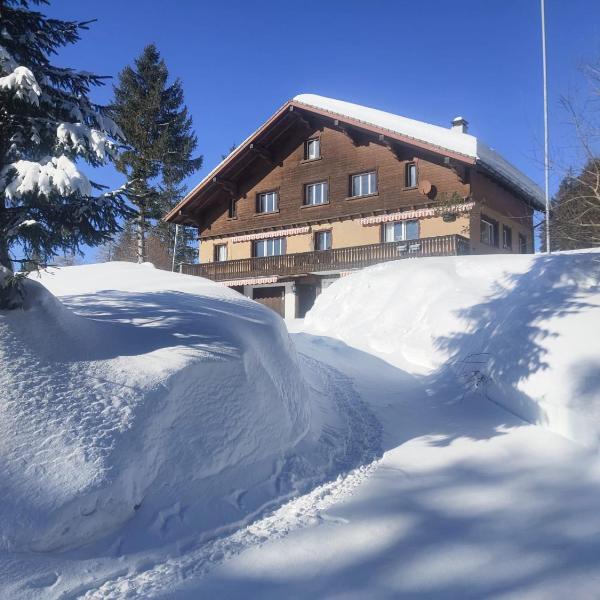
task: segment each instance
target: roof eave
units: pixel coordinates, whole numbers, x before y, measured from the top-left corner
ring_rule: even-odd
[[[544,204],[539,197],[523,187],[519,185],[481,159],[477,159],[477,165],[479,166],[490,175],[501,181],[507,186],[519,194],[528,206],[537,211],[544,211]]]

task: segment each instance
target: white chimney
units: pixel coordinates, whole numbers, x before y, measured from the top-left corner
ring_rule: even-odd
[[[467,120],[460,116],[458,116],[452,120],[451,126],[451,130],[458,133],[467,133],[468,128],[468,124]]]

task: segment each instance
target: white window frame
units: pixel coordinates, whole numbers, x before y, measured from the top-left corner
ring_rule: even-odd
[[[305,151],[304,160],[316,160],[321,158],[320,143],[320,138],[310,138],[305,143]]]
[[[314,206],[328,203],[328,185],[327,181],[323,181],[312,183],[305,185],[305,193],[304,204],[308,206]]]
[[[352,197],[356,197],[377,194],[377,175],[376,171],[371,171],[353,175],[351,176],[351,191]]]
[[[481,243],[491,246],[495,246],[494,233],[495,228],[493,223],[482,217],[480,220],[481,225],[480,226],[480,239]],[[484,236],[483,234],[484,230],[489,231],[488,240],[484,240]]]
[[[519,253],[523,254],[528,253],[528,244],[527,237],[519,232],[518,237],[519,249]]]
[[[227,244],[215,244],[214,261],[217,262],[224,262],[228,260],[228,249]]]
[[[316,251],[332,249],[332,232],[330,229],[324,230],[316,231],[315,234],[314,246]],[[318,248],[318,240],[324,235],[329,241],[328,248]]]
[[[278,212],[278,191],[270,191],[258,194],[257,205],[257,212],[260,214]]]
[[[408,225],[410,223],[416,223],[417,227],[417,238],[409,238],[412,239],[420,239],[420,227],[419,220],[415,219],[410,219],[412,220],[395,221],[384,224],[384,242],[389,242],[408,241],[407,233]],[[396,225],[400,225],[401,237],[398,239],[394,239],[396,229]]]
[[[413,161],[406,163],[405,168],[405,188],[412,188],[417,187],[418,183],[417,164]],[[414,178],[410,175],[414,173]]]
[[[506,225],[502,224],[502,237],[503,249],[511,249],[512,251],[512,231],[510,227]],[[510,232],[510,244],[507,243],[507,232]]]
[[[279,238],[267,238],[260,240],[255,240],[253,249],[254,257],[280,256],[285,254],[285,240],[284,236]],[[264,253],[260,254],[258,250],[259,246],[264,247]]]

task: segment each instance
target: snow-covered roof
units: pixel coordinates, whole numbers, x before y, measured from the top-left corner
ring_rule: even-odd
[[[442,149],[458,153],[475,160],[502,178],[507,180],[532,199],[538,208],[542,209],[544,196],[542,190],[527,176],[475,136],[452,129],[439,126],[356,104],[312,94],[300,94],[293,99],[295,103],[327,112],[342,118],[348,118],[423,142],[434,145]]]

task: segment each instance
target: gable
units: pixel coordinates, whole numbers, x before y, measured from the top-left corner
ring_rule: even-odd
[[[420,180],[435,182],[437,194],[458,192],[465,196],[469,195],[469,186],[461,181],[457,173],[443,164],[443,158],[419,149],[406,147],[402,154],[394,152],[384,145],[367,137],[360,139],[350,137],[342,130],[329,126],[323,121],[308,129],[304,128],[289,131],[275,163],[270,165],[265,161],[257,162],[242,175],[237,182],[236,205],[236,218],[229,218],[228,211],[231,194],[225,189],[216,192],[211,202],[202,211],[198,222],[202,236],[214,236],[296,224],[314,223],[322,220],[347,218],[371,214],[375,211],[403,209],[430,203],[431,199],[416,188],[407,189],[405,185],[405,164],[415,162]],[[351,177],[357,173],[376,172],[377,194],[358,198],[351,196]],[[329,202],[323,205],[307,206],[304,202],[305,184],[327,182]],[[278,213],[263,214],[256,212],[258,194],[276,191],[278,198]],[[321,147],[321,158],[309,161],[304,160],[305,142],[318,137]]]
[[[435,155],[466,165],[478,165],[512,189],[526,202],[538,210],[542,206],[541,192],[534,183],[496,153],[472,136],[373,109],[312,95],[302,95],[288,102],[212,171],[170,212],[164,217],[167,221],[196,224],[200,211],[210,203],[217,201],[223,189],[233,196],[238,194],[238,182],[242,175],[248,177],[248,171],[261,168],[256,166],[257,161],[275,164],[281,152],[281,146],[292,130],[300,128],[306,132],[325,122],[331,127],[359,137],[366,136],[376,140],[393,151],[402,153],[408,148]]]

